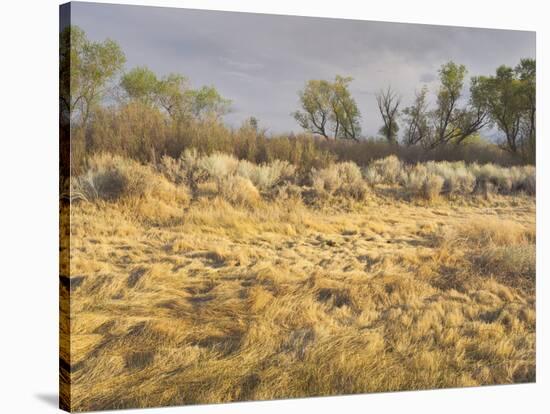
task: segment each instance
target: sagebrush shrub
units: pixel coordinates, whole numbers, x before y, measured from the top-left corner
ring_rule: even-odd
[[[342,182],[346,184],[354,184],[362,182],[362,174],[360,169],[355,163],[351,162],[342,162],[336,164],[336,168],[339,176]]]
[[[519,192],[525,192],[526,194],[533,195],[536,193],[536,172],[535,167],[531,166],[524,166],[518,167],[516,166],[509,169],[509,174],[512,180],[512,190]]]
[[[509,168],[505,168],[489,163],[490,164],[479,165],[475,164],[471,166],[472,171],[476,177],[478,187],[483,193],[498,192],[504,194],[508,194],[514,189],[514,183]]]
[[[391,155],[384,158],[373,161],[367,168],[367,171],[374,171],[370,173],[371,177],[375,176],[375,172],[380,178],[380,181],[386,184],[396,184],[401,174],[403,166],[401,162],[398,157],[394,155]]]
[[[151,199],[180,205],[188,203],[190,199],[188,187],[183,183],[176,185],[169,181],[159,174],[149,165],[143,165],[135,161],[118,156],[104,154],[91,157],[88,163],[88,169],[82,175],[71,178],[71,197],[72,201],[81,200],[90,202],[96,200],[115,201],[123,198],[130,199]]]
[[[187,172],[182,162],[182,159],[175,159],[166,155],[162,157],[160,162],[157,167],[160,172],[170,181],[176,184],[186,183],[187,179]]]
[[[520,182],[522,183],[518,185],[519,190],[525,192],[529,195],[535,195],[536,193],[536,178],[535,174],[531,174],[533,175],[528,175]]]
[[[244,160],[240,160],[236,170],[236,174],[248,179],[261,191],[267,191],[279,184],[286,181],[292,181],[296,172],[296,168],[292,165],[285,161],[275,160],[268,164],[257,165]]]
[[[469,171],[464,167],[460,167],[449,171],[448,175],[443,176],[444,180],[444,186],[443,191],[452,194],[464,194],[464,195],[472,193],[475,187],[476,183],[476,179],[473,173]]]
[[[382,183],[383,179],[381,175],[374,168],[367,167],[364,171],[364,178],[367,183],[372,186],[375,186],[381,183]]]
[[[445,180],[441,176],[432,174],[428,174],[425,179],[422,185],[422,196],[427,199],[430,200],[437,198],[440,194],[442,190],[443,186]]]
[[[355,163],[351,162],[343,162],[334,164],[324,169],[312,171],[312,187],[320,194],[324,194],[331,195],[336,194],[345,196],[349,196],[356,199],[363,199],[367,193],[367,189],[366,184],[362,177],[361,171]]]
[[[312,185],[315,190],[320,193],[328,193],[329,195],[333,194],[336,190],[341,184],[340,179],[337,168],[333,165],[332,166],[319,170],[312,170]]]
[[[428,174],[428,171],[425,165],[421,164],[417,164],[410,168],[400,176],[401,183],[407,190],[413,194],[418,195],[421,191],[425,180]]]
[[[157,181],[158,177],[150,166],[146,165],[142,165],[135,161],[107,154],[103,154],[90,157],[88,170],[80,176],[74,178],[71,185],[71,199],[83,199],[89,201],[100,199],[111,201],[124,197],[141,197],[149,194]]]
[[[217,152],[203,157],[198,160],[198,168],[208,174],[209,178],[216,180],[220,180],[235,173],[239,163],[237,159],[231,155]]]

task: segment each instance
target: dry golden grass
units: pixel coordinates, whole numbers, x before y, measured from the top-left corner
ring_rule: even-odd
[[[71,407],[78,411],[403,390],[525,382],[535,380],[534,198],[522,195],[466,198],[406,201],[394,196],[391,188],[373,189],[363,201],[333,197],[324,205],[305,207],[297,197],[268,202],[252,192],[230,204],[214,192],[188,202],[164,197],[160,203],[150,198],[75,204],[70,211],[71,227],[62,222],[63,230],[71,233],[69,283],[71,291],[70,324]],[[247,181],[234,184],[247,187]]]

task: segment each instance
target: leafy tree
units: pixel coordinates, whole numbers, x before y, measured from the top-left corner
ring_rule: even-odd
[[[191,98],[189,93],[190,89],[188,80],[185,76],[175,73],[171,73],[159,81],[157,87],[157,99],[160,106],[173,118],[182,118],[188,116],[191,112]]]
[[[298,93],[302,109],[294,112],[293,115],[301,127],[328,139],[332,134],[335,138],[352,139],[357,140],[361,131],[359,123],[360,114],[355,101],[349,91],[349,84],[353,79],[349,77],[344,77],[337,75],[334,82],[323,80],[311,80],[307,82],[305,88]]]
[[[159,89],[159,81],[153,71],[144,66],[140,66],[133,69],[123,75],[121,80],[120,85],[130,99],[134,99],[148,105],[153,105],[156,103],[157,93]]]
[[[229,112],[231,104],[231,100],[222,97],[216,89],[212,86],[204,86],[197,90],[191,90],[186,93],[186,96],[190,98],[191,104],[191,110],[194,116],[198,119],[203,120],[210,117],[217,119]]]
[[[521,94],[523,98],[523,105],[524,115],[522,123],[522,151],[524,158],[533,163],[536,161],[536,63],[535,59],[521,59],[520,63],[516,66],[515,70],[516,76],[521,80]]]
[[[123,52],[117,43],[109,39],[102,42],[94,42],[89,40],[82,29],[76,26],[68,26],[60,33],[60,78],[62,79],[60,87],[60,98],[61,112],[67,120],[80,120],[83,125],[87,124],[92,108],[99,103],[105,92],[107,84],[121,71],[126,60]]]
[[[436,101],[436,108],[431,114],[433,130],[431,142],[426,143],[430,149],[442,144],[453,143],[459,144],[488,124],[488,119],[484,104],[479,99],[475,99],[479,96],[475,92],[475,82],[472,83],[472,92],[470,100],[467,105],[459,108],[459,103],[464,83],[464,79],[467,71],[464,65],[459,65],[451,61],[441,66],[439,71],[440,85]]]
[[[424,86],[418,93],[416,91],[414,103],[409,107],[405,108],[402,112],[405,118],[406,128],[404,138],[403,138],[405,145],[410,146],[425,142],[431,141],[430,137],[431,131],[429,123],[429,115],[427,97],[428,89]]]
[[[519,65],[514,69],[504,65],[498,67],[494,76],[481,76],[474,79],[472,93],[486,108],[492,121],[504,135],[504,140],[501,144],[502,148],[512,153],[521,155],[525,158],[534,161],[535,150],[536,94],[535,86],[536,82],[536,68],[535,61],[531,59],[522,59]]]
[[[229,111],[230,101],[222,97],[214,87],[204,86],[197,90],[191,89],[187,78],[180,74],[172,73],[160,79],[149,69],[145,67],[137,67],[128,72],[122,77],[120,85],[130,99],[138,100],[144,104],[158,107],[166,111],[172,119],[181,119],[191,116],[201,119],[208,117],[218,118]]]
[[[299,92],[299,97],[303,111],[296,111],[292,114],[301,127],[314,133],[322,136],[328,139],[330,131],[329,127],[334,118],[334,111],[332,106],[333,94],[333,89],[331,83],[325,80],[309,80],[302,91]],[[339,126],[337,123],[334,127],[337,133]]]
[[[376,95],[377,104],[384,123],[380,130],[380,132],[390,144],[397,144],[399,126],[397,122],[397,118],[399,113],[398,110],[401,99],[399,95],[388,86],[386,90],[379,91]]]
[[[467,103],[461,106],[462,90],[464,86],[464,80],[467,72],[465,67],[451,61],[441,66],[439,73],[440,85],[437,92],[435,106],[433,110],[428,109],[426,88],[417,94],[413,105],[404,110],[407,127],[404,140],[407,145],[420,144],[430,150],[438,146],[451,143],[460,144],[467,141],[467,139],[489,124],[490,120],[482,95],[477,88],[477,78],[471,78],[470,97]]]
[[[361,131],[359,120],[361,116],[355,101],[349,90],[349,83],[354,79],[350,77],[344,77],[337,75],[333,84],[332,83],[333,95],[332,101],[333,115],[333,120],[337,128],[334,135],[337,138],[352,139],[357,141]]]

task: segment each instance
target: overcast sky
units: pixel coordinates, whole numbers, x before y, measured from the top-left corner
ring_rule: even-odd
[[[275,133],[301,130],[290,113],[298,108],[298,93],[308,79],[333,79],[336,74],[354,77],[350,90],[361,110],[363,134],[376,135],[382,121],[378,113],[374,93],[389,84],[402,95],[404,105],[410,104],[415,92],[425,84],[434,92],[436,85],[437,69],[449,59],[466,65],[470,75],[491,74],[501,64],[515,66],[521,57],[535,57],[535,33],[531,32],[334,19],[193,10],[184,9],[88,3],[72,3],[72,23],[84,29],[90,39],[103,40],[108,37],[119,43],[127,57],[126,69],[146,65],[160,76],[173,72],[182,73],[189,78],[193,86],[214,85],[222,95],[233,101],[232,113],[224,117],[228,124],[238,126],[246,117],[255,116],[260,120],[260,125]]]

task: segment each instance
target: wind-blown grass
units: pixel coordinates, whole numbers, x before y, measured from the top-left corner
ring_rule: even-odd
[[[70,310],[72,409],[87,410],[219,402],[525,382],[535,381],[535,199],[518,184],[533,177],[528,169],[508,170],[513,183],[510,190],[482,198],[471,187],[445,183],[447,178],[471,174],[489,181],[502,173],[467,165],[400,165],[398,176],[368,185],[359,167],[352,163],[337,163],[304,176],[284,164],[269,163],[257,166],[219,154],[204,157],[189,151],[178,159],[161,159],[155,167],[117,158],[97,158],[80,178],[91,177],[98,196],[73,198],[69,222],[62,222],[62,230],[71,234],[69,269],[64,289],[72,293]],[[427,201],[408,198],[406,193],[413,190],[431,195]],[[434,178],[438,185],[423,189]]]

